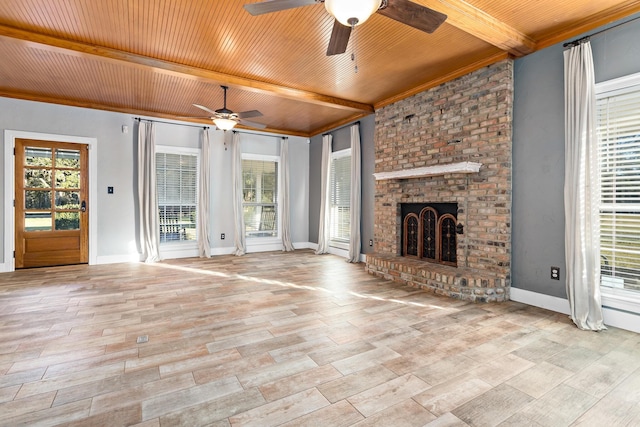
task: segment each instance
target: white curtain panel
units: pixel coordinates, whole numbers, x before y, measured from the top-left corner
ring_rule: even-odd
[[[197,226],[198,232],[198,249],[200,257],[211,257],[210,231],[209,227],[210,215],[210,145],[208,128],[203,128],[201,132],[201,145],[200,166],[199,177]]]
[[[361,240],[360,220],[361,216],[361,145],[359,127],[359,123],[350,128],[351,134],[351,183],[350,206],[350,237],[348,262],[355,263],[360,262]]]
[[[282,178],[283,176],[282,190],[280,195],[281,201],[281,205],[282,219],[281,217],[283,251],[292,251],[295,249],[292,244],[290,229],[290,199],[289,188],[290,184],[289,169],[289,141],[286,137],[282,139],[281,146],[280,161],[282,169]]]
[[[318,244],[315,254],[327,254],[329,250],[330,228],[330,167],[331,161],[332,135],[328,134],[323,136],[322,145],[321,176],[321,199],[319,223]]]
[[[586,41],[564,52],[565,78],[565,182],[564,186],[565,228],[566,288],[573,322],[581,329],[590,330],[604,330],[600,291],[599,202],[600,193],[597,150],[597,142],[595,132],[595,83],[593,61],[590,42]]]
[[[235,231],[234,236],[235,250],[234,255],[241,256],[246,253],[246,248],[245,227],[243,215],[243,187],[242,164],[242,154],[240,136],[239,132],[234,132],[232,138],[232,155],[233,195],[233,204]]]
[[[139,237],[142,257],[146,263],[153,263],[160,260],[159,243],[160,239],[159,232],[159,219],[156,182],[155,149],[155,131],[152,122],[140,121],[138,129],[138,208],[140,231]]]

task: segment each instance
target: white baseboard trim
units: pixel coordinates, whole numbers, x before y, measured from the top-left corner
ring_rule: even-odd
[[[603,308],[603,315],[605,325],[614,327],[638,333],[640,333],[640,312],[636,312],[626,311],[630,307],[628,301],[623,301],[624,305],[610,296],[602,296]],[[570,311],[568,300],[525,290],[517,288],[511,287],[510,292],[511,300],[553,311],[564,314],[569,315]]]
[[[534,292],[522,289],[511,287],[510,290],[510,299],[513,301],[519,302],[548,310],[569,315],[570,311],[568,300],[561,298]]]
[[[293,245],[296,250],[299,249],[313,249],[313,250],[317,249],[317,244],[309,242],[294,242]]]
[[[235,250],[235,247],[223,247],[221,248],[212,248],[211,251],[211,256],[215,256],[230,255],[234,254]]]
[[[249,253],[270,252],[275,251],[282,251],[283,247],[282,243],[273,243],[271,244],[251,245],[247,244],[247,248],[246,252]]]
[[[0,263],[0,273],[5,272],[9,272],[10,270],[8,268],[6,263]]]
[[[330,254],[338,256],[346,259],[347,257],[348,259],[349,254],[348,250],[343,249],[330,246],[328,251]]]
[[[605,325],[614,327],[638,333],[640,333],[640,316],[637,314],[626,312],[606,307],[603,307],[603,316]]]
[[[176,245],[176,247],[170,247],[160,248],[160,255],[161,259],[169,259],[190,258],[199,256],[199,251],[197,247],[186,247],[182,248]]]
[[[349,258],[349,254],[348,250],[330,246],[328,253],[344,258]],[[308,249],[317,250],[318,244],[316,243],[308,242],[304,244],[302,243],[294,244],[295,249],[304,249],[302,248]],[[366,254],[361,253],[359,257],[359,262],[366,262]],[[305,245],[304,247],[301,245]]]
[[[99,264],[115,263],[122,262],[135,262],[142,261],[139,254],[135,254],[130,258],[126,255],[103,257],[99,257]],[[169,259],[193,257],[199,257],[197,250],[184,250],[182,251],[163,251],[161,254],[163,259]],[[268,245],[252,245],[247,247],[247,253],[252,253],[272,251],[282,251],[283,247],[282,244],[270,244]],[[235,252],[235,247],[230,246],[226,247],[211,248],[211,256],[233,255]],[[293,245],[295,249],[311,249],[315,250],[318,245],[310,242],[295,242]]]
[[[96,264],[100,265],[101,264],[129,263],[130,262],[141,262],[141,255],[137,253],[133,254],[125,255],[120,255],[98,256],[96,258]]]

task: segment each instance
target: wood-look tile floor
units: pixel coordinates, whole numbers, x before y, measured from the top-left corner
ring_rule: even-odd
[[[307,250],[290,253],[268,253],[168,261],[156,265],[132,264],[46,268],[0,274],[0,425],[183,426],[338,426],[361,425],[400,426],[640,426],[640,335],[614,328],[598,333],[577,330],[565,316],[518,303],[479,305],[435,296],[369,276],[362,268],[330,255],[318,256]],[[136,343],[144,335],[149,342]]]

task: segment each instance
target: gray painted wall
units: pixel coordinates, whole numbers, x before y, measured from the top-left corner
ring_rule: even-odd
[[[566,299],[565,283],[564,238],[564,205],[563,196],[564,174],[564,80],[563,47],[561,43],[515,61],[514,70],[515,79],[514,106],[512,239],[512,286],[530,291]],[[640,21],[636,21],[591,38],[594,61],[596,83],[640,72]],[[550,279],[550,266],[559,266],[561,271],[560,281]]]
[[[129,259],[136,246],[135,242],[137,234],[135,201],[137,172],[135,168],[137,127],[132,115],[4,98],[0,98],[0,136],[3,146],[0,152],[0,163],[4,169],[4,130],[12,130],[96,138],[98,154],[97,177],[97,217],[98,263]],[[233,246],[233,217],[231,191],[231,150],[227,140],[231,135],[210,128],[212,177],[211,190],[211,240],[214,251],[224,252]],[[309,146],[307,138],[290,137],[289,141],[291,162],[291,235],[294,242],[308,242]],[[199,147],[199,128],[156,123],[156,144],[192,147]],[[248,133],[241,136],[243,150],[254,153],[279,154],[278,137]],[[12,197],[4,194],[4,171],[0,175],[0,242],[14,237],[6,235],[4,228],[4,212],[6,203],[11,203]],[[5,261],[4,243],[0,247],[0,267]],[[114,186],[114,194],[107,195],[107,186]],[[127,134],[122,133],[123,124],[130,128]],[[221,233],[226,233],[227,239],[223,241],[219,238]]]
[[[0,163],[4,169],[4,130],[13,130],[97,138],[99,164],[97,173],[98,203],[99,256],[127,254],[129,250],[129,244],[135,239],[134,206],[133,192],[134,180],[133,169],[122,165],[133,165],[135,146],[133,142],[134,124],[131,116],[80,108],[57,106],[43,103],[0,98],[0,129],[2,133],[3,146]],[[12,195],[4,195],[4,173],[0,177],[2,196],[0,200],[0,215],[4,216],[5,203],[10,203]],[[4,240],[14,238],[4,234],[4,218],[0,226],[0,237]],[[107,196],[106,186],[114,186],[114,194]],[[5,259],[4,248],[0,246],[0,264]],[[123,134],[121,130],[122,125],[129,125],[129,134]]]
[[[374,247],[369,247],[369,241],[373,239],[374,221],[374,205],[375,181],[373,176],[375,164],[374,135],[375,131],[375,115],[371,115],[359,120],[360,124],[361,150],[361,167],[362,187],[361,198],[362,202],[361,231],[361,252],[366,254],[374,251]],[[321,185],[320,186],[322,150],[322,135],[317,135],[310,139],[309,167],[309,242],[318,243],[319,218]],[[332,148],[334,152],[350,147],[350,131],[348,126],[332,131],[333,141]]]

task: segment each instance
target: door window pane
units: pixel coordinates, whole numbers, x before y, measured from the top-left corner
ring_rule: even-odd
[[[80,151],[78,150],[60,149],[56,149],[56,159],[55,166],[58,168],[71,168],[80,169]]]
[[[24,186],[28,188],[50,188],[52,181],[52,174],[51,170],[47,169],[25,169],[24,173],[25,179]]]
[[[32,212],[25,212],[25,231],[52,231],[52,213]]]
[[[43,191],[29,190],[25,192],[25,209],[51,210],[51,191]]]
[[[78,230],[80,227],[80,212],[56,212],[55,217],[55,226],[56,230]]]
[[[80,189],[80,171],[70,170],[55,170],[55,178],[56,182],[55,184],[57,188],[74,189]]]
[[[52,164],[52,151],[50,148],[30,147],[25,147],[25,165],[30,166],[46,166],[50,167]]]
[[[68,210],[73,209],[80,209],[80,193],[76,192],[56,191],[55,199],[55,203],[56,209]]]

